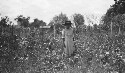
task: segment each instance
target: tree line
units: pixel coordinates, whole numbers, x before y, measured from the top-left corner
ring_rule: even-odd
[[[115,3],[112,5],[110,7],[107,11],[105,15],[103,16],[101,20],[102,24],[103,25],[99,25],[101,26],[103,30],[110,31],[111,31],[111,27],[113,30],[113,31],[118,33],[119,34],[123,34],[125,30],[124,31],[125,27],[125,0],[114,0]]]

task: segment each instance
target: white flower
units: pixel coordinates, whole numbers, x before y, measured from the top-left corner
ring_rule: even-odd
[[[106,52],[106,54],[109,54],[109,52]]]

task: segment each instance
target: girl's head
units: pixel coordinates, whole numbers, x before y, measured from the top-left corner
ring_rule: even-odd
[[[66,25],[65,28],[68,29],[72,26],[70,25]]]
[[[64,25],[66,29],[69,29],[70,28],[72,23],[70,22],[72,21],[66,21]]]

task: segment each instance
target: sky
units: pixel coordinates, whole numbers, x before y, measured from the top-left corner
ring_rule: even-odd
[[[67,15],[68,17],[75,13],[79,13],[84,15],[84,14],[88,15],[89,14],[93,14],[100,15],[105,14],[107,10],[110,6],[110,5],[114,4],[114,0],[0,0],[0,11],[1,15],[5,16],[9,16],[12,20],[13,19],[19,15],[30,16],[32,22],[32,19],[37,18],[46,22],[47,23],[49,23],[52,18],[56,15],[60,14],[61,12]]]

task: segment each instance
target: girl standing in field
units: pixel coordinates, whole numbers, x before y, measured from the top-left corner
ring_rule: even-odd
[[[75,26],[72,27],[71,25],[72,25],[71,21],[66,21],[65,24],[62,24],[65,26],[65,30],[64,28],[62,32],[63,43],[65,46],[64,51],[66,55],[66,57],[68,57],[72,56],[75,50],[73,38],[74,38],[74,28]]]

